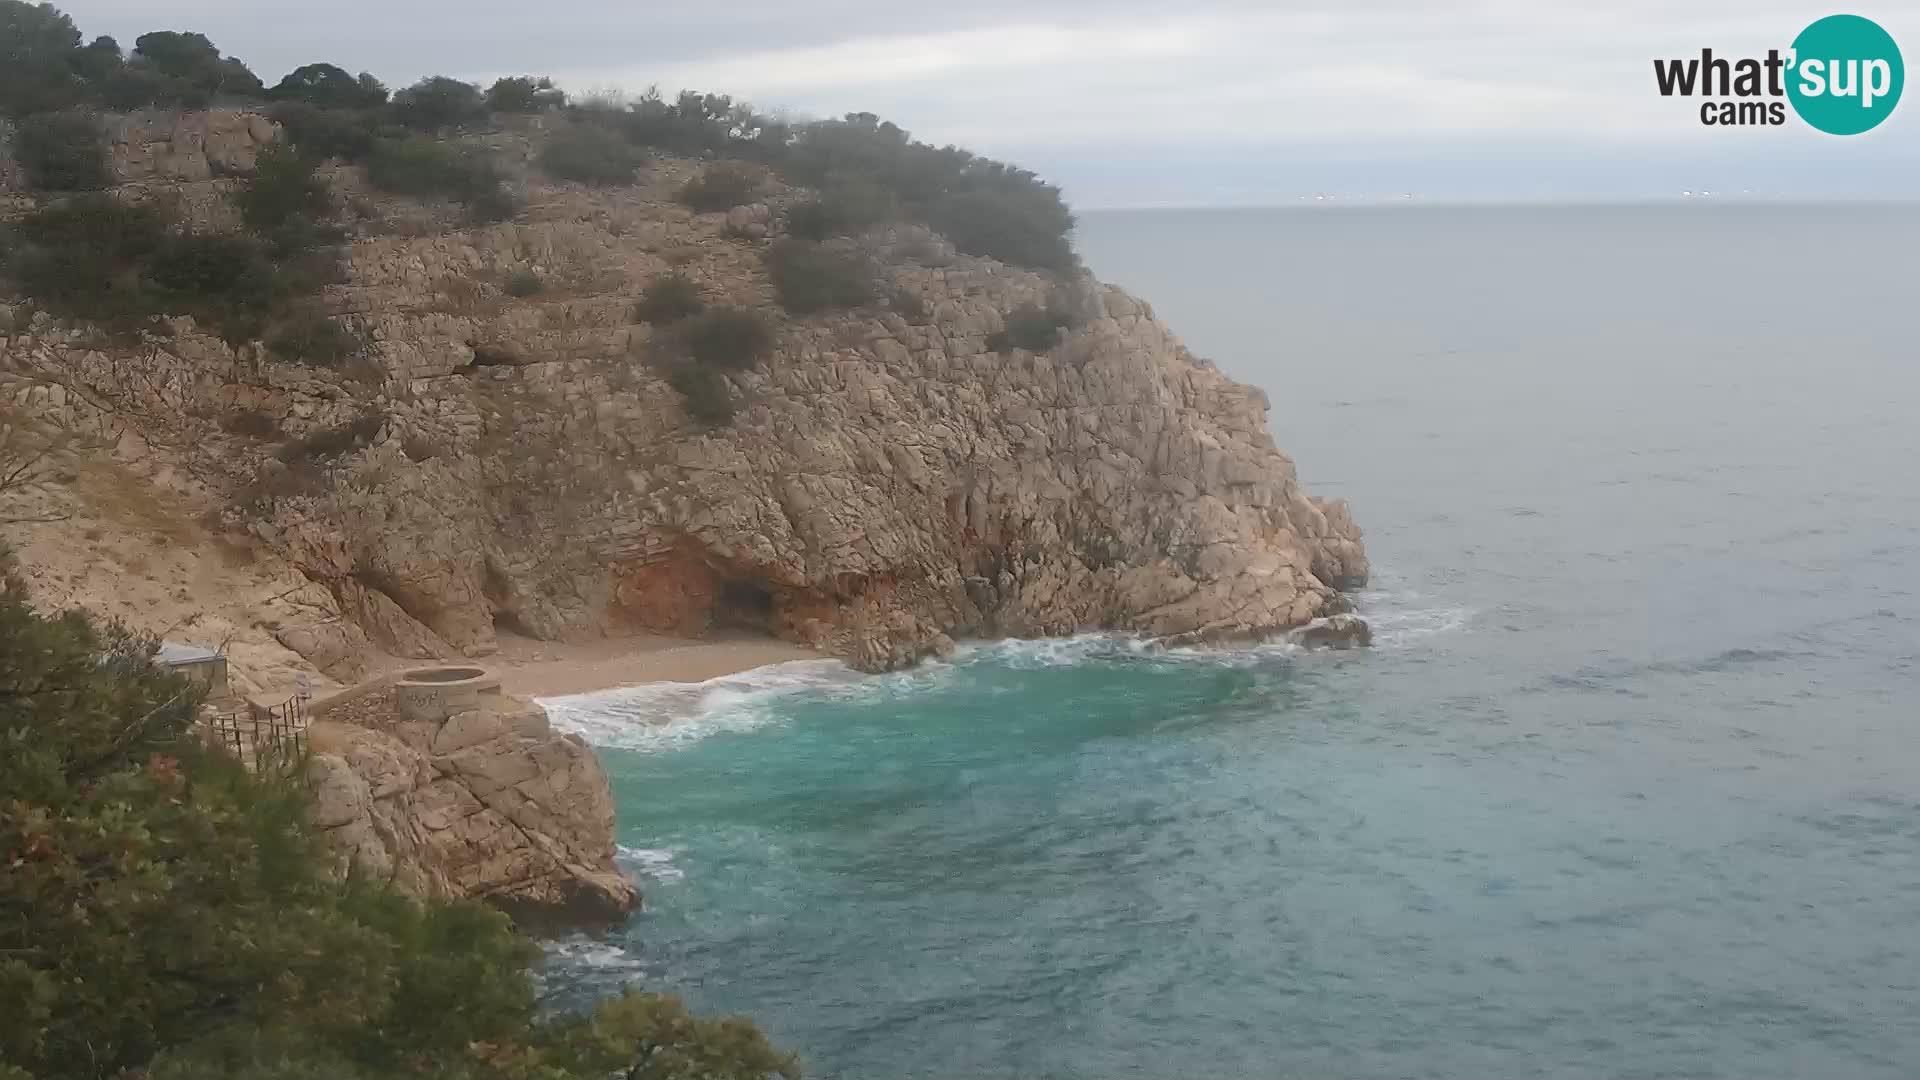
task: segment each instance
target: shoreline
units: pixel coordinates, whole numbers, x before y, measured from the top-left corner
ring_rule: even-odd
[[[661,683],[696,683],[780,663],[831,658],[825,654],[786,641],[743,634],[703,639],[647,634],[577,643],[547,642],[505,633],[499,636],[500,651],[482,661],[500,677],[505,693],[524,698],[553,698]]]

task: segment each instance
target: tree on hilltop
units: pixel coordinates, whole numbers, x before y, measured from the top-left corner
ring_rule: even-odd
[[[446,130],[484,125],[489,117],[484,97],[477,86],[445,76],[432,76],[403,89],[394,95],[392,104],[395,116],[402,123],[418,131],[434,133]]]
[[[78,50],[82,36],[71,18],[48,3],[35,5],[16,0],[0,0],[0,113],[16,116],[70,107],[79,100],[80,82],[70,65],[71,56]]]
[[[206,98],[227,96],[260,97],[265,91],[261,81],[237,58],[222,57],[220,51],[205,35],[191,32],[159,31],[144,34],[136,39],[134,57],[155,72]]]
[[[386,87],[369,74],[363,73],[357,78],[338,66],[327,63],[311,63],[297,68],[265,93],[268,99],[278,101],[299,101],[325,108],[338,109],[378,108],[388,101]]]
[[[488,90],[485,97],[487,107],[494,112],[517,113],[534,113],[565,106],[566,94],[557,88],[549,77],[518,76],[498,79]]]

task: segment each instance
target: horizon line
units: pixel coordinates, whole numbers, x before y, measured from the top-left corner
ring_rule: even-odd
[[[1799,195],[1719,194],[1711,192],[1699,195],[1678,195],[1538,197],[1507,197],[1335,196],[1321,197],[1298,196],[1291,202],[1153,203],[1072,207],[1075,214],[1183,211],[1308,210],[1373,209],[1395,207],[1404,209],[1590,207],[1770,205],[1775,206],[1826,206],[1843,205],[1920,206],[1920,196],[1856,195]]]

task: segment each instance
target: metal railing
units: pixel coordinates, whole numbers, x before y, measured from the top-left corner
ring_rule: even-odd
[[[300,761],[307,751],[308,707],[311,694],[302,691],[275,706],[261,707],[243,702],[236,708],[212,710],[207,725],[213,740],[251,768],[283,771]]]

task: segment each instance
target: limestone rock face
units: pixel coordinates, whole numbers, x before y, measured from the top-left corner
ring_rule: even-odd
[[[517,699],[482,694],[481,704],[438,721],[408,722],[392,709],[391,691],[359,701],[316,725],[309,777],[315,789],[310,817],[348,862],[419,895],[482,898],[537,926],[590,927],[614,922],[638,906],[638,893],[613,864],[614,808],[606,776],[591,752],[576,736],[555,734],[540,707]]]
[[[252,170],[259,150],[275,139],[275,127],[265,116],[236,108],[191,112],[149,110],[105,119],[112,169],[120,182],[157,181],[204,181],[220,177],[241,175]]]
[[[325,588],[373,644],[402,657],[485,656],[499,627],[546,639],[749,626],[823,649],[866,669],[898,668],[966,636],[1053,635],[1098,627],[1193,641],[1271,634],[1343,610],[1337,591],[1364,583],[1368,564],[1346,504],[1309,495],[1266,431],[1267,398],[1190,353],[1145,302],[1084,275],[1066,282],[963,254],[917,226],[876,230],[857,241],[883,272],[882,292],[918,301],[794,318],[778,310],[762,261],[796,192],[772,187],[761,204],[697,216],[674,199],[698,164],[660,160],[632,188],[585,190],[525,176],[529,207],[515,222],[459,229],[429,208],[370,192],[352,169],[336,169],[332,183],[362,214],[347,283],[329,290],[328,305],[370,335],[383,384],[267,362],[255,348],[232,349],[181,320],[170,338],[136,354],[97,350],[77,335],[35,334],[0,340],[0,369],[73,386],[60,407],[72,422],[186,449],[195,475],[217,471],[259,494],[233,500],[224,517]],[[656,331],[631,319],[634,300],[655,277],[672,270],[694,277],[711,302],[755,307],[776,323],[780,343],[769,361],[729,377],[740,411],[724,428],[695,425],[650,358]],[[276,447],[221,435],[217,419],[242,408],[271,414],[288,440],[371,418],[378,429],[355,450],[313,467],[319,481],[292,485]],[[986,347],[1015,307],[1052,300],[1074,314],[1073,326],[1045,353]],[[169,146],[197,145],[204,161],[240,159],[260,136],[251,119],[175,119]],[[531,297],[510,297],[502,284],[524,270],[550,286]],[[339,642],[294,634],[301,647],[330,658]]]

